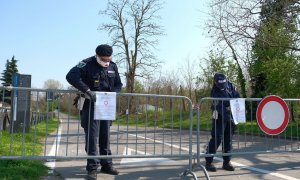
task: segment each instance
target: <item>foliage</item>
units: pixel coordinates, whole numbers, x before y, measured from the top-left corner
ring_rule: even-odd
[[[271,61],[267,61],[262,64],[262,67],[266,73],[266,81],[265,87],[266,85],[265,92],[267,94],[275,94],[280,96],[284,98],[295,97],[299,97],[300,94],[297,88],[296,83],[297,82],[299,82],[300,69],[299,62],[296,58],[290,57],[285,57],[287,58],[279,59],[274,59]]]
[[[134,115],[130,115],[127,119],[127,115],[121,115],[118,119],[118,123],[131,126],[138,125],[136,126],[142,127],[146,126],[147,127],[153,127],[155,126],[165,128],[181,128],[185,129],[189,128],[189,122],[190,124],[189,117],[189,112],[181,112],[181,113],[177,111],[157,111],[149,110],[142,113]]]
[[[61,112],[67,112],[68,114],[70,113],[72,115],[79,115],[79,111],[78,110],[75,106],[76,105],[73,105],[75,97],[76,97],[76,94],[74,93],[70,93],[68,94],[63,94],[58,100],[59,105],[58,103],[58,105]]]
[[[18,73],[17,63],[18,59],[17,61],[14,56],[13,56],[11,60],[7,60],[6,63],[5,68],[2,74],[2,76],[0,80],[2,81],[2,85],[5,86],[13,85],[12,84],[12,77],[14,73]]]
[[[140,82],[141,81],[136,80],[135,83],[134,88],[134,92],[137,93],[141,93],[145,92],[145,90],[143,86]]]
[[[58,123],[57,119],[52,119],[47,122],[43,121],[35,126],[35,125],[31,126],[29,133],[25,133],[23,137],[22,133],[17,133],[11,134],[6,131],[2,131],[1,134],[0,154],[4,156],[32,156],[41,154],[43,151],[43,144],[42,139],[47,135],[57,129]],[[48,167],[44,166],[42,161],[34,160],[0,160],[0,179],[40,179],[40,177],[48,173]],[[13,146],[10,148],[10,144]],[[22,143],[24,139],[24,144]]]
[[[125,125],[131,126],[142,127],[153,127],[181,129],[189,129],[190,127],[189,112],[167,111],[148,111],[143,113],[134,115],[122,115],[117,119],[118,123]],[[255,120],[248,119],[246,123],[241,123],[237,125],[236,134],[246,134],[254,136],[261,136],[266,135],[259,127]],[[297,128],[300,121],[298,120],[289,124],[285,131],[277,136],[287,138],[296,138],[300,132],[300,128]],[[201,131],[211,131],[212,125],[212,119],[210,111],[207,113],[201,113],[200,116],[199,127]],[[195,113],[193,115],[193,130],[197,129],[197,117]]]
[[[295,75],[299,74],[299,63],[297,55],[293,52],[296,50],[297,44],[294,39],[298,37],[299,31],[297,28],[297,16],[295,16],[291,13],[294,5],[292,1],[289,3],[286,1],[265,1],[262,5],[260,16],[261,24],[257,32],[255,40],[253,43],[253,56],[252,63],[250,67],[250,72],[253,92],[252,97],[262,97],[271,93],[286,97],[294,97],[297,95],[293,90],[295,87],[295,83],[299,77]]]
[[[158,76],[149,78],[144,82],[144,86],[146,91],[146,93],[153,94],[160,94],[177,95],[179,90],[180,84],[182,82],[180,82],[178,74],[180,72],[174,72],[174,71],[169,73],[163,74],[165,75],[159,74]]]
[[[235,0],[212,0],[210,3],[210,17],[207,21],[208,34],[212,40],[214,40],[212,49],[217,48],[217,51],[233,58],[238,67],[238,84],[240,87],[242,96],[248,92],[247,96],[256,97],[263,97],[273,92],[280,93],[276,95],[297,97],[297,94],[288,93],[280,91],[280,85],[288,85],[290,90],[296,87],[299,81],[299,76],[294,76],[299,73],[296,69],[299,63],[299,36],[300,38],[299,24],[300,4],[296,1],[266,0],[262,1],[248,0],[243,1]],[[278,77],[278,71],[285,82],[275,82]],[[292,66],[293,63],[296,67],[290,70],[284,69]],[[252,86],[246,85],[245,80],[249,80]],[[244,89],[249,86],[252,89]]]
[[[48,173],[49,168],[44,165],[41,161],[35,160],[1,160],[0,163],[0,178],[5,180],[22,179],[26,179],[39,180],[41,175],[42,176]]]
[[[48,80],[44,82],[44,89],[61,89],[65,88],[62,86],[64,85],[59,82],[59,81],[52,79],[48,79]]]
[[[30,128],[30,132],[23,135],[21,134],[23,133],[17,133],[11,134],[7,131],[3,131],[1,136],[2,142],[1,140],[0,154],[3,155],[7,155],[22,156],[20,155],[30,156],[39,155],[42,151],[42,144],[41,140],[47,135],[51,132],[52,132],[57,128],[58,124],[57,118],[52,120],[50,120],[47,122],[43,121],[40,123],[36,125],[32,125]],[[12,145],[12,148],[10,148],[10,145]],[[24,146],[23,143],[23,139],[24,141]],[[48,134],[45,133],[47,132]]]
[[[17,65],[17,61],[14,56],[13,56],[11,60],[7,60],[6,63],[5,68],[0,79],[2,81],[2,85],[4,86],[8,86],[12,85],[12,78],[14,73],[18,73]],[[2,90],[4,91],[0,91],[0,100],[5,102],[9,104],[10,104],[10,100],[11,92],[6,90],[7,91]]]
[[[201,72],[200,71],[200,76],[197,77],[197,84],[199,88],[197,92],[197,97],[198,99],[202,97],[209,97],[210,95],[210,91],[212,87],[213,83],[213,78],[215,73],[220,72],[225,74],[229,80],[236,84],[237,80],[237,73],[238,71],[237,66],[233,61],[229,59],[225,59],[225,57],[221,55],[216,55],[211,53],[209,57],[209,59],[204,59],[206,63],[206,67],[200,64]]]

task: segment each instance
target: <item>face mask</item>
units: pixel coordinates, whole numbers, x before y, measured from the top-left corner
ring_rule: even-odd
[[[218,88],[222,91],[224,91],[226,89],[227,85],[227,80],[225,79],[221,80],[218,80],[218,82],[216,84]]]
[[[101,61],[99,57],[97,56],[96,58],[98,63],[103,67],[108,67],[109,66],[109,62],[107,62]]]

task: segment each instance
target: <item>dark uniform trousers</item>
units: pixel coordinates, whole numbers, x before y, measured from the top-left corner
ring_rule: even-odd
[[[222,147],[223,153],[230,153],[231,151],[232,146],[231,142],[232,136],[232,125],[233,125],[230,120],[223,120],[219,113],[219,115],[218,119],[213,119],[213,122],[211,134],[211,138],[207,147],[207,151],[206,149],[207,154],[214,154],[217,152],[216,151],[221,143],[222,141]],[[231,157],[232,156],[223,156],[223,159],[225,163],[230,161]],[[206,162],[208,163],[212,163],[213,159],[213,157],[206,157]]]
[[[99,143],[99,147],[100,155],[111,155],[110,144],[110,131],[111,121],[105,120],[94,120],[94,103],[90,103],[87,99],[86,101],[87,101],[84,105],[84,107],[81,113],[81,125],[84,129],[85,135],[85,150],[87,154],[92,156],[95,155],[99,155],[97,146]],[[86,170],[89,171],[95,170],[100,166],[98,165],[104,166],[108,166],[112,165],[112,160],[111,158],[105,159],[88,159],[87,162]],[[89,110],[88,106],[92,107]]]

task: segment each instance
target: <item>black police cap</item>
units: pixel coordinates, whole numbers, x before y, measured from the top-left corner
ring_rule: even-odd
[[[225,75],[221,73],[216,73],[214,76],[214,80],[218,88],[222,89],[226,89],[228,86],[228,84],[227,79]]]
[[[111,56],[113,52],[113,51],[112,47],[106,44],[102,44],[98,46],[97,47],[95,51],[97,55],[102,56]]]

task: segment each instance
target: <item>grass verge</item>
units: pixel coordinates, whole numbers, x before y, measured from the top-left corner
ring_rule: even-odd
[[[49,134],[57,129],[58,125],[58,119],[52,119],[47,122],[43,121],[36,125],[31,126],[30,131],[24,134],[20,133],[15,133],[11,134],[6,131],[2,131],[0,135],[0,156],[17,156],[21,157],[34,156],[40,155],[43,151],[43,139]],[[0,179],[7,180],[15,180],[29,179],[36,180],[48,173],[48,167],[44,165],[44,162],[40,160],[30,160],[26,159],[10,160],[6,159],[0,161]]]
[[[120,124],[125,125],[131,126],[146,127],[152,127],[154,126],[164,128],[174,128],[189,129],[190,123],[189,116],[190,116],[189,112],[180,112],[182,113],[169,111],[160,112],[150,111],[145,113],[137,114],[126,116],[128,115],[123,115],[119,116],[117,120]],[[256,120],[247,120],[247,123],[242,123],[237,125],[237,132],[241,134],[247,134],[257,136],[262,136],[266,134],[258,127]],[[296,121],[290,122],[285,131],[278,135],[283,138],[294,139],[300,136],[300,120]],[[211,113],[207,114],[201,114],[200,116],[199,127],[201,131],[210,131],[212,126]],[[193,130],[197,130],[197,118],[195,112],[193,115]]]

